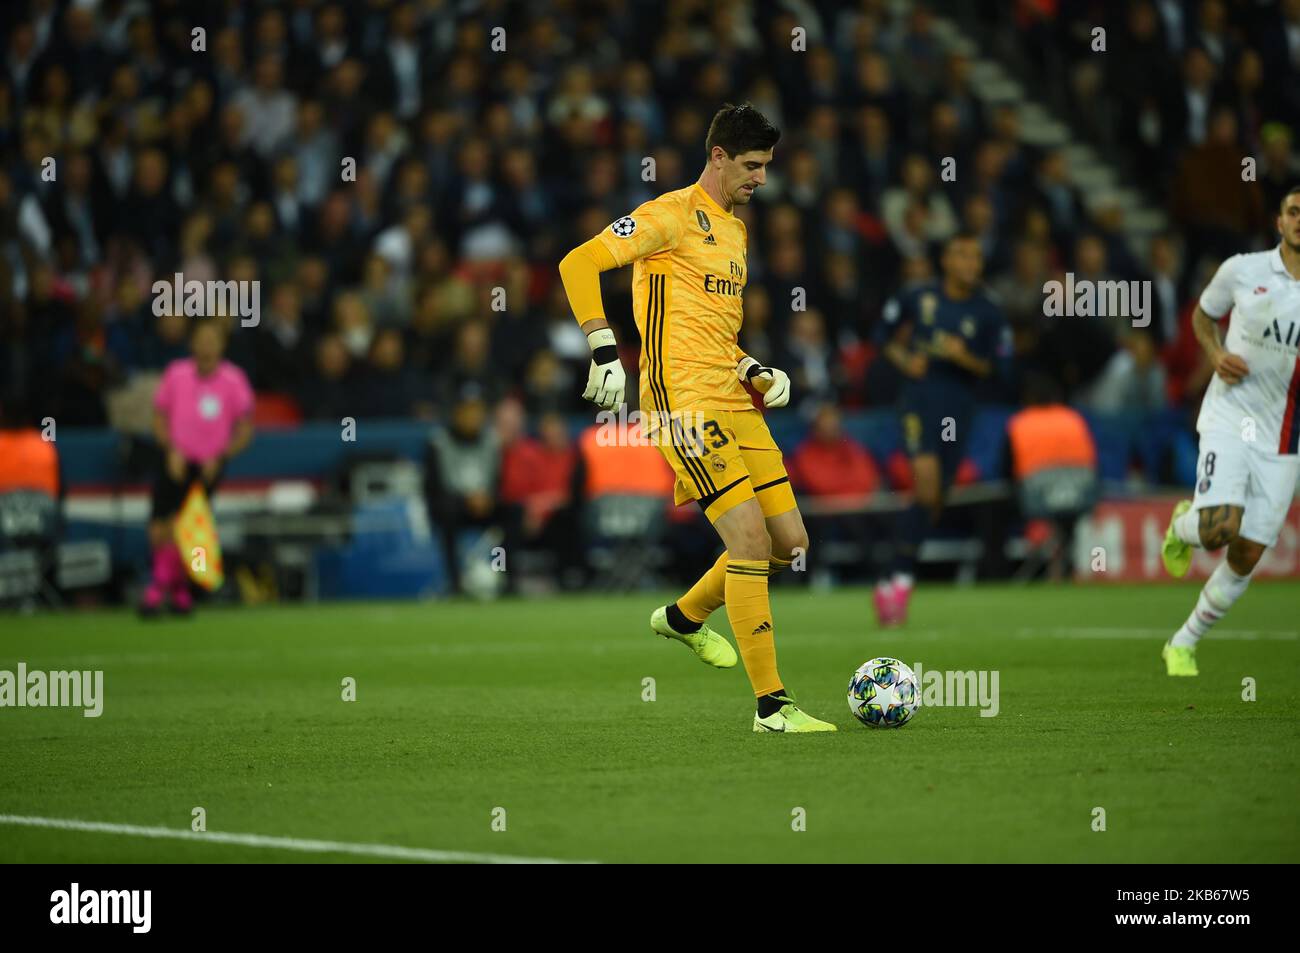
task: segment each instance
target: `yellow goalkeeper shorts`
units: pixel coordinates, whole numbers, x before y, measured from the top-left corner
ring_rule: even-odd
[[[697,500],[711,524],[739,504],[756,497],[765,517],[773,517],[794,509],[796,504],[782,456],[759,410],[674,411],[670,428],[659,428],[656,442],[676,474],[674,498],[677,505]]]

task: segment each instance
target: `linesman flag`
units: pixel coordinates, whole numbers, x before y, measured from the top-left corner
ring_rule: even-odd
[[[205,590],[214,591],[220,588],[224,580],[220,543],[210,505],[202,484],[196,480],[190,487],[180,511],[174,522],[174,536],[182,560],[191,579]]]

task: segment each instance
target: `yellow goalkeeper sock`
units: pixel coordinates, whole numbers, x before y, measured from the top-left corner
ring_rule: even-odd
[[[725,550],[713,565],[684,596],[677,600],[676,607],[687,619],[694,623],[703,623],[708,617],[725,602],[725,574],[729,556]],[[770,566],[769,575],[774,576],[792,566],[792,561],[773,556],[769,560]]]
[[[731,560],[727,562],[725,572],[725,600],[729,620],[747,673],[756,696],[763,696],[782,689],[783,685],[778,672],[768,592],[769,560]]]
[[[725,595],[725,584],[728,553],[724,550],[715,563],[676,604],[685,617],[695,623],[703,623],[709,615],[723,604]]]

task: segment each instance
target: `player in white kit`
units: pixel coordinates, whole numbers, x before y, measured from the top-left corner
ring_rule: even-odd
[[[1277,222],[1282,242],[1270,251],[1236,255],[1223,262],[1201,297],[1193,317],[1194,330],[1215,369],[1196,424],[1200,437],[1195,498],[1177,504],[1161,551],[1167,572],[1177,577],[1187,573],[1193,546],[1213,550],[1227,545],[1227,555],[1205,583],[1193,613],[1162,650],[1169,675],[1196,676],[1196,644],[1244,592],[1265,549],[1276,542],[1300,477],[1300,200],[1299,185],[1283,197]],[[1232,312],[1227,338],[1221,339],[1216,321]]]

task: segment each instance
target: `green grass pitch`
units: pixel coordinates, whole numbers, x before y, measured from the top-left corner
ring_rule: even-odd
[[[1197,585],[1144,586],[920,588],[907,629],[881,633],[874,625],[867,590],[774,589],[774,610],[782,675],[808,711],[839,723],[836,735],[753,735],[752,700],[743,670],[710,670],[681,646],[650,635],[647,618],[665,595],[592,596],[500,603],[355,604],[203,611],[194,619],[143,623],[124,612],[0,617],[0,669],[103,669],[103,717],[85,718],[78,709],[0,709],[0,814],[190,830],[192,808],[204,807],[209,831],[563,860],[861,862],[940,861],[1085,862],[1300,861],[1300,613],[1300,584],[1262,581],[1255,584],[1200,648],[1201,677],[1173,680],[1164,674],[1159,647],[1193,607]],[[975,707],[924,708],[901,730],[870,730],[850,718],[844,692],[855,666],[878,654],[931,668],[999,672],[1000,712],[985,719]],[[0,861],[302,861],[366,859],[345,855],[0,824]],[[356,679],[356,701],[341,700],[344,677]],[[1242,700],[1245,678],[1255,679],[1257,700]],[[642,700],[645,678],[654,678],[655,701]],[[505,831],[491,829],[497,807],[505,809]],[[1094,808],[1105,809],[1105,831],[1094,831]],[[806,830],[792,829],[800,807]]]

